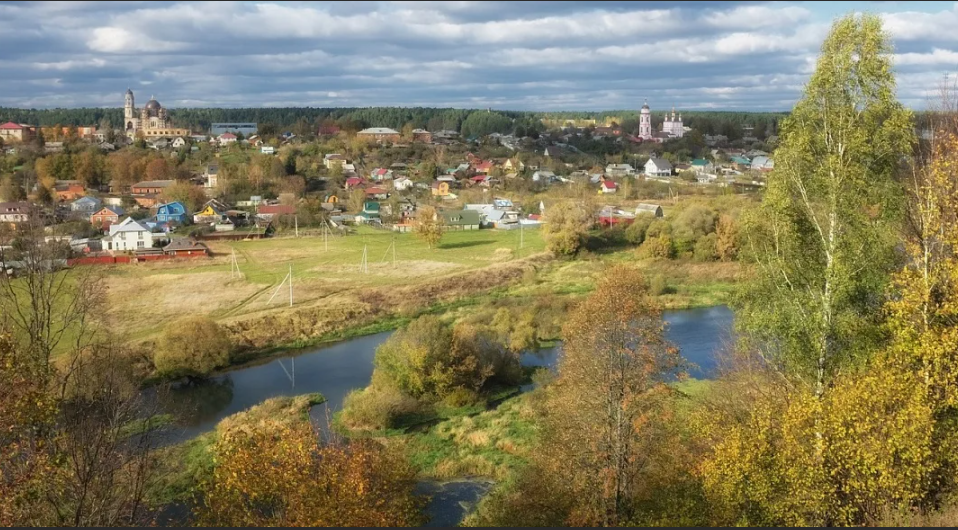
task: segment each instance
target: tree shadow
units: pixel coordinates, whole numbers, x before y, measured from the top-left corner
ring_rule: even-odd
[[[443,243],[438,246],[439,249],[448,249],[465,248],[475,246],[494,244],[497,241],[493,240],[480,240],[476,241],[466,241],[454,243]]]

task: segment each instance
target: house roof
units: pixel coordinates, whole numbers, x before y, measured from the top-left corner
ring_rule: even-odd
[[[390,170],[383,168],[378,168],[373,171],[374,176],[375,175],[384,176],[388,174]]]
[[[91,203],[95,204],[103,202],[98,199],[93,197],[85,196],[73,201],[73,204],[84,203]]]
[[[636,206],[636,212],[642,211],[655,212],[659,210],[661,206],[655,204],[645,203],[641,203]]]
[[[692,167],[704,167],[708,165],[708,160],[699,158],[701,159],[696,159],[691,162]]]
[[[378,212],[380,209],[380,203],[373,201],[366,201],[363,206],[363,210],[367,212]]]
[[[345,159],[344,155],[340,154],[327,154],[324,156],[324,160],[345,160]]]
[[[352,186],[357,185],[362,183],[363,181],[364,180],[359,177],[350,177],[346,179],[345,184],[348,186]]]
[[[236,139],[237,137],[235,134],[227,132],[219,136],[219,138],[224,139]]]
[[[133,184],[132,188],[164,188],[170,186],[175,182],[172,180],[158,180],[156,181],[145,181]]]
[[[0,202],[0,214],[18,213],[31,210],[34,206],[30,203],[26,202]]]
[[[162,249],[165,251],[174,251],[199,250],[208,251],[208,248],[204,243],[188,238],[178,238],[173,240]]]
[[[393,129],[384,127],[371,127],[358,132],[357,134],[400,134],[399,132]]]
[[[600,184],[604,187],[608,189],[617,189],[617,184],[613,181],[609,180],[605,180]]]
[[[156,208],[159,210],[164,208],[169,210],[176,209],[173,207],[178,206],[184,213],[186,210],[186,206],[182,203],[178,201],[173,201],[173,202],[161,204]]]
[[[445,210],[440,212],[440,214],[443,218],[445,223],[456,226],[467,225],[478,225],[480,222],[480,217],[479,212],[472,210]]]
[[[150,230],[146,227],[140,224],[131,217],[128,217],[118,224],[115,224],[110,227],[110,234],[112,235],[119,232],[149,232]]]
[[[122,207],[118,206],[106,206],[102,209],[104,209],[108,210],[118,216],[124,215],[125,211]]]
[[[12,122],[8,122],[1,125],[0,124],[0,129],[5,130],[18,130],[23,129],[23,126],[17,124]]]
[[[365,190],[367,195],[368,194],[384,194],[388,192],[384,189],[380,187],[370,187]]]
[[[661,158],[650,158],[648,162],[652,162],[659,170],[667,170],[665,169],[672,170],[672,165],[668,160]]]

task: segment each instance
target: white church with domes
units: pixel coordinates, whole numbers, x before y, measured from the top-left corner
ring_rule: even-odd
[[[129,88],[125,94],[124,117],[124,132],[131,140],[139,136],[150,138],[188,136],[191,132],[187,129],[180,129],[174,128],[165,108],[152,96],[143,108],[138,111],[135,107],[134,93]]]
[[[655,140],[660,142],[666,139],[673,138],[681,138],[684,134],[685,130],[682,120],[681,114],[676,115],[674,106],[671,113],[671,118],[667,112],[663,121],[661,133],[652,133],[651,112],[646,100],[640,111],[639,128],[639,132],[638,137],[645,141]]]

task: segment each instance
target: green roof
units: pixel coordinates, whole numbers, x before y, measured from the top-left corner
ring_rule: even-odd
[[[750,160],[748,158],[739,156],[734,156],[730,158],[733,163],[748,165],[749,163],[750,165]]]
[[[704,159],[696,159],[691,162],[692,167],[693,166],[707,166],[708,164],[708,160]]]
[[[380,212],[380,203],[373,201],[368,201],[364,203],[363,210],[369,212]]]
[[[440,212],[445,222],[443,223],[454,226],[479,225],[480,223],[480,219],[479,212],[474,210],[445,210],[445,211]]]

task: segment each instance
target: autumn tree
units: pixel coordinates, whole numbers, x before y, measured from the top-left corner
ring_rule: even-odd
[[[736,257],[738,252],[738,247],[737,240],[738,236],[737,227],[732,217],[726,214],[720,215],[716,224],[716,252],[719,260],[725,262],[733,261]]]
[[[413,494],[416,483],[415,472],[401,456],[383,448],[370,439],[324,445],[307,421],[289,425],[269,420],[248,429],[235,428],[223,433],[212,449],[215,466],[210,480],[201,485],[200,497],[203,503],[198,511],[198,521],[202,526],[369,527],[418,526],[424,522],[422,514],[423,502]]]
[[[171,202],[178,201],[184,204],[189,211],[197,211],[208,200],[202,188],[188,181],[177,181],[164,188],[161,195],[166,202]]]
[[[895,99],[895,83],[890,62],[890,44],[877,15],[849,16],[836,21],[823,45],[816,70],[792,113],[783,120],[775,170],[770,175],[762,206],[745,218],[744,229],[750,258],[756,265],[758,276],[747,284],[747,293],[740,301],[737,322],[741,331],[772,365],[797,382],[811,385],[817,398],[822,398],[836,372],[856,359],[866,358],[875,350],[881,299],[868,293],[880,293],[890,271],[898,195],[894,180],[902,155],[910,152],[913,136],[910,113]]]
[[[182,321],[171,324],[160,338],[154,357],[154,363],[158,372],[166,376],[175,377],[183,376],[194,377],[205,377],[214,370],[228,365],[231,347],[229,338],[225,330],[209,317],[192,317]]]
[[[545,393],[537,406],[542,418],[541,441],[534,454],[532,466],[527,473],[536,484],[524,481],[527,488],[517,492],[513,505],[528,510],[537,505],[550,516],[536,524],[587,526],[629,526],[637,514],[638,504],[648,492],[649,471],[657,465],[656,456],[667,447],[664,416],[671,391],[666,383],[680,374],[683,364],[677,350],[665,340],[661,310],[650,298],[646,281],[636,268],[620,265],[609,269],[599,281],[595,291],[572,311],[563,327],[564,345],[556,379],[541,390]],[[531,515],[517,515],[527,520]]]
[[[441,240],[444,230],[443,218],[434,207],[428,206],[424,206],[419,208],[416,214],[414,225],[414,233],[431,248],[438,246]]]
[[[98,186],[101,182],[103,178],[104,168],[103,156],[97,150],[91,149],[87,149],[76,155],[74,164],[75,172],[75,178],[81,182],[83,186],[88,187]]]
[[[571,256],[578,252],[583,244],[586,235],[593,223],[592,209],[588,203],[576,201],[563,201],[550,206],[544,216],[543,230],[548,249],[558,255]]]
[[[146,167],[145,174],[146,179],[151,181],[164,180],[169,179],[171,173],[168,162],[165,158],[155,158],[148,163]]]
[[[365,190],[358,188],[350,191],[349,194],[347,206],[349,211],[358,213],[363,211],[366,198]]]

